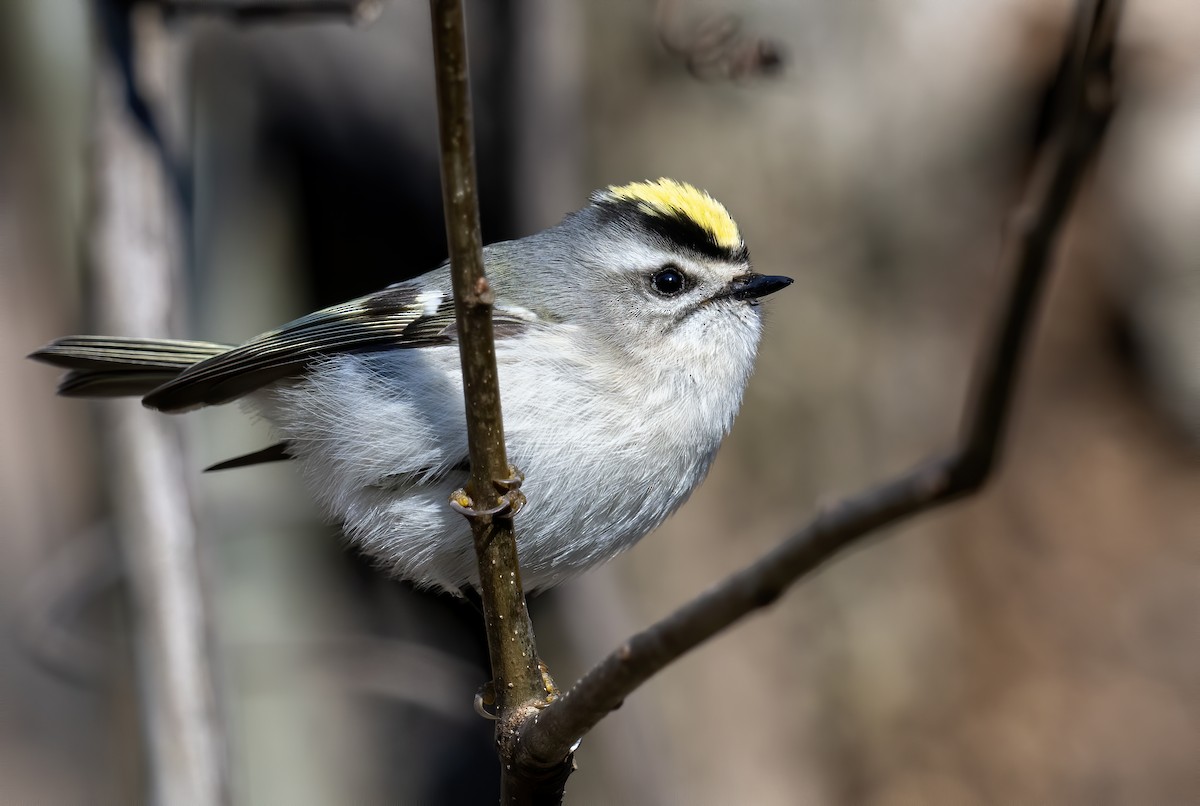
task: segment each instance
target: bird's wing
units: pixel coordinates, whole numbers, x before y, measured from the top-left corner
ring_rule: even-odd
[[[262,449],[217,463],[205,468],[204,472],[220,471],[273,462],[290,460],[292,456],[289,452],[289,442],[285,440]]]
[[[315,312],[194,365],[146,395],[142,401],[151,408],[172,412],[229,402],[273,382],[300,373],[312,360],[335,354],[386,349],[416,348],[453,342],[455,335],[454,301],[448,292],[424,291],[412,280],[370,295]],[[493,314],[497,336],[515,334],[530,323],[530,316],[498,307]]]

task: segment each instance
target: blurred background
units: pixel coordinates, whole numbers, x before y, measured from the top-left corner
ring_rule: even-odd
[[[583,742],[567,802],[585,804],[1190,804],[1200,798],[1200,5],[1187,0],[1130,2],[1121,39],[1121,106],[1067,231],[1019,395],[1001,474],[984,494],[896,529],[804,582],[774,607],[692,653],[635,694]],[[540,650],[561,685],[571,681],[623,639],[777,543],[818,508],[951,444],[981,326],[993,302],[1002,226],[1047,129],[1045,113],[1072,7],[1066,0],[698,2],[468,2],[485,240],[519,236],[551,224],[605,184],[669,175],[709,189],[738,219],[759,272],[795,276],[795,286],[767,302],[767,335],[743,411],[707,482],[665,527],[607,566],[532,601]],[[300,314],[429,269],[444,258],[427,4],[382,0],[371,25],[349,25],[343,15],[236,17],[238,1],[8,0],[0,8],[0,544],[0,804],[125,804],[145,801],[146,768],[125,561],[114,538],[105,408],[52,396],[55,373],[22,357],[53,337],[98,327],[89,228],[96,226],[96,106],[111,97],[163,156],[180,233],[174,333],[133,333],[238,342]],[[250,804],[493,803],[497,793],[490,724],[474,715],[470,700],[489,672],[474,606],[388,581],[339,543],[285,464],[204,475],[201,467],[270,443],[267,430],[228,406],[181,421],[234,802]]]

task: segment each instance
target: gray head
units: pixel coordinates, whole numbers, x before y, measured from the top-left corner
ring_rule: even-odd
[[[589,206],[566,217],[559,225],[529,238],[494,247],[488,263],[502,269],[495,277],[499,295],[534,310],[542,318],[577,324],[596,349],[617,350],[638,369],[687,368],[714,361],[737,364],[736,370],[748,375],[761,331],[760,298],[792,283],[788,277],[765,277],[752,272],[749,254],[736,224],[723,205],[691,185],[664,179],[610,187],[592,194]]]

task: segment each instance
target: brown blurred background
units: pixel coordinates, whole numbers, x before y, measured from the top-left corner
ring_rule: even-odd
[[[584,742],[567,802],[653,804],[1186,804],[1200,801],[1200,7],[1190,0],[1130,2],[1121,43],[1122,106],[1069,228],[1024,379],[1000,476],[983,495],[917,521],[825,569],[768,611],[692,654],[644,687]],[[649,1],[469,3],[485,239],[519,236],[552,223],[603,184],[667,175],[705,186],[736,215],[760,272],[795,276],[797,284],[768,303],[768,331],[744,410],[707,483],[668,525],[614,562],[533,602],[540,649],[561,683],[570,681],[624,637],[761,553],[828,501],[892,473],[950,443],[992,290],[1002,227],[1038,144],[1071,4],[1063,0],[680,3],[664,24]],[[84,233],[89,225],[88,157],[98,58],[128,25],[135,81],[150,99],[178,181],[185,236],[186,316],[177,335],[236,342],[302,313],[431,268],[444,257],[426,4],[388,0],[369,28],[329,20],[249,25],[115,2],[8,0],[0,5],[0,337],[0,804],[139,803],[145,778],[121,559],[110,534],[105,450],[90,406],[52,397],[54,373],[21,357],[54,336],[89,329]],[[235,802],[253,804],[494,803],[490,726],[472,713],[470,699],[487,674],[473,607],[383,580],[322,526],[286,465],[202,475],[200,467],[267,443],[268,434],[232,408],[187,417],[188,448]],[[743,38],[767,37],[787,58],[780,73],[700,80],[659,39],[679,42],[711,16],[736,13]]]

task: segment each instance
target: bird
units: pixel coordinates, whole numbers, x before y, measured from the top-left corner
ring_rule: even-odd
[[[526,502],[515,518],[521,575],[527,591],[547,588],[616,556],[657,527],[685,501],[703,480],[734,421],[753,368],[763,329],[762,298],[791,284],[791,277],[756,274],[739,227],[723,204],[691,184],[664,178],[607,186],[591,194],[586,205],[540,233],[483,247],[485,271],[496,298],[492,315],[508,460],[523,473]],[[311,494],[352,543],[387,573],[421,587],[457,592],[478,586],[477,563],[469,523],[447,503],[469,476],[463,387],[448,264],[356,299],[317,311],[237,345],[171,339],[84,335],[59,338],[29,357],[66,370],[57,392],[67,397],[140,397],[145,406],[169,414],[236,401],[271,424],[278,443],[208,468],[220,470],[285,459],[296,462]]]

